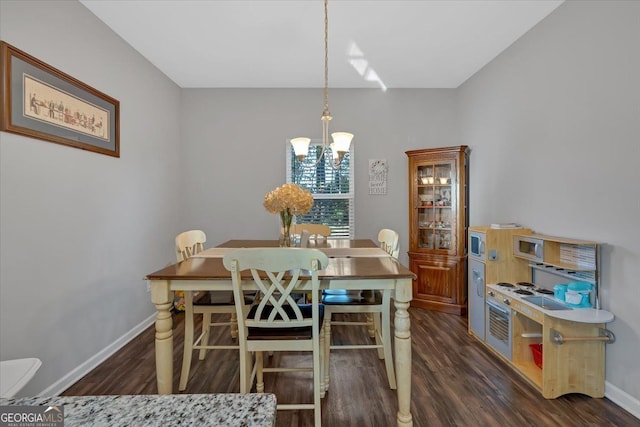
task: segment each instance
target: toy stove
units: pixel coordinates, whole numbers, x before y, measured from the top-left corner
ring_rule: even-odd
[[[530,296],[536,295],[539,296],[548,295],[552,295],[555,293],[553,291],[545,288],[540,287],[536,287],[533,283],[525,282],[518,282],[514,284],[505,282],[500,282],[495,284],[501,291],[514,294]]]

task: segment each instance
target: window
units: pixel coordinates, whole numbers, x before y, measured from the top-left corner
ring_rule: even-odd
[[[287,182],[295,183],[308,190],[314,195],[314,205],[309,213],[295,217],[297,223],[322,223],[330,226],[332,230],[332,237],[349,239],[354,237],[355,233],[354,214],[354,150],[352,145],[349,152],[344,157],[338,169],[334,170],[330,163],[331,156],[329,147],[324,157],[317,165],[313,166],[322,152],[322,143],[318,140],[312,140],[303,166],[297,161],[291,144],[287,141],[287,157],[286,161],[287,171]]]

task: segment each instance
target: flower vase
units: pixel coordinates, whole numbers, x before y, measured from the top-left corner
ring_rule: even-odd
[[[279,242],[279,247],[291,247],[293,240],[291,234],[291,230],[292,220],[294,215],[287,209],[280,212],[281,224],[281,232]]]

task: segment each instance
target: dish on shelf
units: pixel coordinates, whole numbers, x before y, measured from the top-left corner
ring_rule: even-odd
[[[434,184],[434,177],[430,176],[426,177],[420,177],[420,180],[421,184]]]

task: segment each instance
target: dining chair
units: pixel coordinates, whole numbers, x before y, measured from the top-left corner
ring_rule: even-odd
[[[378,235],[378,240],[381,248],[391,255],[392,257],[397,259],[399,255],[399,235],[396,231],[389,229],[381,229]]]
[[[392,352],[391,327],[390,321],[391,317],[391,289],[361,291],[357,290],[324,290],[322,294],[322,303],[325,307],[325,333],[326,349],[324,373],[325,371],[324,388],[328,387],[329,381],[329,358],[330,350],[347,349],[377,349],[379,358],[384,360],[390,389],[396,389],[396,380]],[[370,337],[375,339],[375,344],[331,344],[331,328],[336,325],[368,327]],[[399,252],[399,234],[391,229],[381,229],[378,235],[380,247],[391,256],[397,259]],[[351,320],[343,320],[337,321],[332,318],[334,313],[347,314],[362,314],[366,316],[367,321]]]
[[[303,231],[307,230],[309,239],[317,242],[317,240],[322,239],[326,240],[331,234],[331,230],[330,226],[323,224],[300,223],[298,224],[293,224],[291,228],[291,233],[295,235],[302,235]]]
[[[241,273],[248,271],[257,291],[258,297],[250,308],[241,304],[236,304],[240,353],[240,393],[250,392],[255,377],[257,393],[264,393],[264,373],[313,371],[313,403],[278,403],[277,408],[281,410],[314,409],[315,426],[321,426],[321,396],[325,349],[323,325],[324,311],[320,303],[318,271],[328,266],[328,258],[324,253],[316,249],[294,248],[246,248],[227,252],[223,259],[224,267],[231,272],[233,290],[236,301],[240,301],[243,294],[243,281],[249,277]],[[313,362],[311,366],[297,367],[274,366],[265,368],[263,352],[287,352],[311,351]],[[312,296],[310,304],[297,304],[291,293],[301,281],[308,282]],[[256,356],[253,362],[252,353]]]
[[[304,228],[300,234],[300,246],[301,248],[305,248],[308,247],[309,243],[309,240],[311,235],[309,231],[305,229]]]
[[[204,360],[207,350],[218,349],[239,349],[239,345],[209,345],[210,332],[212,327],[230,326],[232,338],[237,338],[237,331],[236,310],[232,291],[209,291],[195,295],[190,291],[184,291],[185,321],[185,333],[182,365],[179,386],[179,391],[185,391],[187,384],[194,350],[199,350],[199,359]],[[178,262],[183,261],[203,251],[206,240],[206,234],[200,230],[190,230],[178,234],[175,239],[175,249]],[[195,319],[197,315],[202,315],[202,328],[198,337],[194,341],[194,331]],[[230,321],[220,322],[213,321],[212,314],[229,314]],[[242,299],[243,303],[251,303]]]

